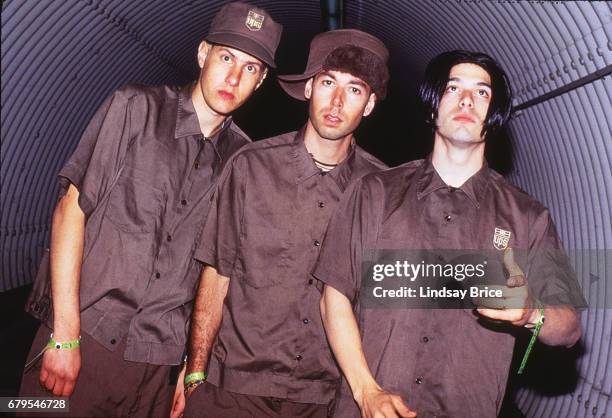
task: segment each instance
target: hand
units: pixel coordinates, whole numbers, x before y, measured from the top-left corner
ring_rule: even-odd
[[[512,248],[506,248],[504,252],[503,261],[504,266],[509,275],[505,286],[497,286],[503,293],[503,297],[499,298],[474,298],[475,303],[483,307],[477,308],[479,314],[490,319],[510,322],[514,325],[519,326],[523,326],[528,323],[535,323],[539,313],[529,292],[526,278],[520,266],[515,262]],[[491,288],[496,286],[487,286]]]
[[[410,410],[399,395],[393,394],[380,388],[370,389],[364,392],[357,401],[363,418],[394,418],[417,417],[416,412]]]
[[[178,376],[177,382],[171,409],[170,418],[178,418],[182,417],[185,407],[186,402],[186,398],[184,392],[184,379],[186,366],[184,363]]]
[[[67,397],[71,395],[74,389],[81,367],[81,357],[80,348],[66,349],[58,349],[50,348],[44,352],[42,366],[39,379],[41,386],[52,393],[53,395]]]

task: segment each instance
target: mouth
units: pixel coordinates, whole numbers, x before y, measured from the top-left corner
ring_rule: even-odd
[[[458,115],[457,115],[452,118],[454,121],[472,123],[476,123],[476,119],[471,116],[467,114],[460,114]]]
[[[334,116],[330,114],[325,114],[324,116],[324,120],[327,125],[334,126],[338,126],[342,121],[342,119],[336,116]]]
[[[231,93],[224,90],[220,90],[219,89],[218,94],[222,99],[227,100],[232,100],[234,99],[234,95]]]

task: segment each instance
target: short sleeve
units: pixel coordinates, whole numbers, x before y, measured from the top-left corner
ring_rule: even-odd
[[[530,215],[530,239],[528,257],[528,267],[527,276],[529,285],[536,298],[546,305],[551,306],[569,305],[579,309],[587,306],[583,295],[568,257],[557,234],[555,226],[548,210],[536,203],[536,208]]]
[[[84,213],[88,215],[95,209],[112,185],[118,174],[127,151],[130,134],[130,106],[131,100],[119,92],[115,92],[112,96],[107,99],[96,112],[83,133],[74,152],[59,173],[61,193],[65,193],[70,183],[74,184],[79,191],[79,204]]]
[[[357,300],[361,283],[361,266],[363,259],[363,252],[366,244],[370,239],[372,227],[371,223],[375,217],[371,215],[370,203],[371,205],[370,193],[364,185],[362,180],[358,180],[344,193],[328,226],[318,259],[312,274],[316,278],[327,285],[334,288],[343,294],[354,304]]]
[[[247,171],[242,168],[246,160],[238,153],[228,161],[220,177],[217,188],[213,196],[211,206],[202,231],[199,237],[194,257],[199,261],[215,267],[219,274],[231,278],[240,246],[240,237],[244,213],[244,197],[245,193],[244,174]]]

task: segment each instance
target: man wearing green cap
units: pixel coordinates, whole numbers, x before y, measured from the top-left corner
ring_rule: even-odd
[[[32,345],[30,362],[39,352],[43,357],[24,373],[21,396],[69,396],[70,416],[168,416],[174,388],[171,382],[171,369],[180,363],[184,355],[190,313],[200,267],[191,261],[200,224],[209,209],[210,197],[223,167],[230,156],[250,140],[232,122],[230,114],[244,103],[262,83],[274,60],[282,29],[264,10],[244,3],[232,3],[223,7],[213,20],[206,40],[200,44],[197,57],[200,73],[196,83],[181,88],[129,86],[119,89],[106,100],[89,123],[74,153],[60,172],[61,195],[53,216],[50,262],[53,315],[40,329]]]

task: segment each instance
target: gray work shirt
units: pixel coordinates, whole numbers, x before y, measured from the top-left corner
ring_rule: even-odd
[[[382,163],[355,145],[345,160],[328,173],[318,169],[305,147],[303,130],[260,141],[242,148],[225,169],[196,253],[196,258],[216,268],[219,273],[231,279],[223,310],[223,318],[209,363],[207,381],[228,391],[250,395],[280,398],[296,402],[325,404],[332,400],[340,380],[340,375],[326,340],[319,311],[320,287],[309,274],[317,258],[329,219],[346,188],[364,174],[384,168]]]
[[[528,195],[510,184],[499,174],[485,166],[458,188],[447,186],[433,167],[431,157],[381,172],[367,175],[344,195],[330,223],[314,273],[315,277],[338,290],[356,305],[364,352],[370,368],[377,382],[385,389],[400,395],[419,417],[496,417],[503,401],[515,340],[515,333],[525,330],[481,318],[470,309],[411,309],[363,308],[362,264],[364,251],[378,249],[438,251],[442,249],[458,249],[496,252],[495,233],[500,230],[508,231],[507,247],[524,250],[529,259],[519,261],[531,282],[544,283],[566,304],[580,307],[584,301],[563,251],[548,210]],[[361,415],[348,386],[343,384],[336,406],[336,417],[357,418]],[[556,258],[536,257],[540,250],[549,248]]]
[[[110,350],[114,350],[122,339],[126,339],[125,360],[158,364],[178,364],[185,349],[189,318],[200,268],[192,259],[197,234],[208,211],[214,186],[227,158],[250,140],[228,119],[212,138],[203,138],[191,98],[190,85],[181,88],[129,86],[117,91],[106,100],[89,123],[74,153],[58,174],[64,191],[71,182],[80,191],[79,204],[86,216],[85,244],[80,286],[81,329]]]

